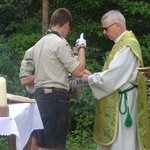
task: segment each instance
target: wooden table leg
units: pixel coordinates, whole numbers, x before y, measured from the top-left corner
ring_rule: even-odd
[[[16,136],[15,135],[12,135],[8,136],[8,150],[16,150]],[[29,140],[25,146],[23,150],[30,150],[31,148],[31,139],[29,139]]]
[[[16,136],[15,135],[12,135],[8,136],[8,150],[16,150]]]

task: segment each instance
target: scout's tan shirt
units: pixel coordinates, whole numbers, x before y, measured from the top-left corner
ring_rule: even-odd
[[[69,72],[72,72],[78,67],[79,63],[78,59],[72,55],[72,51],[69,44],[68,43],[65,39],[53,33],[49,33],[51,34],[46,35],[35,44],[33,52],[33,60],[35,64],[35,88],[44,87],[50,87],[63,88],[67,90],[69,90],[68,75]]]
[[[20,71],[19,76],[21,78],[34,74],[34,70],[33,55],[33,47],[30,48],[26,51],[23,59],[21,63]],[[27,87],[26,85],[26,90],[31,94],[35,92],[35,90],[34,85],[28,85]]]

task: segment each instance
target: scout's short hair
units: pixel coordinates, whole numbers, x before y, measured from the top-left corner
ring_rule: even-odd
[[[52,15],[50,21],[51,26],[54,25],[52,26],[59,25],[61,28],[65,23],[69,22],[69,25],[71,25],[72,19],[72,15],[71,14],[67,9],[63,8],[58,8],[60,9],[55,10]]]

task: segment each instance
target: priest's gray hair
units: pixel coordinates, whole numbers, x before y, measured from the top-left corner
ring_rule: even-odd
[[[118,21],[124,26],[126,26],[126,22],[125,17],[121,14],[122,13],[117,10],[111,10],[109,11],[105,14],[102,16],[101,21],[102,21],[107,18],[109,22],[110,21],[112,23],[114,23]]]

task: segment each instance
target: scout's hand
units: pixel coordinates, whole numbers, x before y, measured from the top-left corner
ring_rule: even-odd
[[[87,82],[88,82],[88,77],[93,74],[89,71],[85,69],[84,72],[83,77],[81,79],[82,81]]]
[[[84,34],[85,33],[81,33],[80,36],[80,38],[76,40],[75,46],[78,48],[81,46],[84,46],[86,49],[86,40],[83,38]]]
[[[90,70],[85,69],[84,72],[84,74],[88,75],[92,75],[92,72],[88,71]]]

